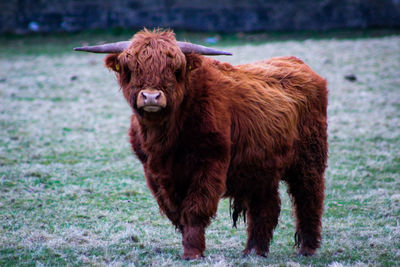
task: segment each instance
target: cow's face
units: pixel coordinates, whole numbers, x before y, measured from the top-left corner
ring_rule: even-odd
[[[119,54],[108,55],[105,60],[106,66],[112,69],[116,72],[124,96],[135,112],[141,117],[146,120],[155,120],[164,116],[170,112],[178,108],[183,99],[184,91],[184,83],[186,72],[186,60],[185,56],[178,47],[173,33],[169,32],[158,33],[144,32],[134,36],[131,46],[123,52]]]

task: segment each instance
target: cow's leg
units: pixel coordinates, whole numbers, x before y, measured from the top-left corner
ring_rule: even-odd
[[[288,181],[288,191],[292,197],[294,204],[294,208],[296,216],[296,231],[295,240],[296,244],[299,248],[298,253],[305,256],[310,256],[314,254],[316,250],[320,245],[321,235],[321,219],[323,211],[324,189],[324,182],[323,173],[313,168],[306,169],[306,168],[291,169],[290,179]]]
[[[179,209],[180,201],[176,199],[171,198],[170,196],[163,186],[159,185],[155,180],[150,173],[149,174],[145,168],[145,175],[147,184],[156,200],[159,206],[161,213],[166,215],[171,222],[172,222],[174,226],[182,232],[182,226],[180,223],[180,216]]]
[[[246,216],[248,221],[247,232],[248,236],[246,248],[243,252],[244,256],[248,254],[254,249],[256,253],[261,256],[265,256],[269,251],[269,244],[273,235],[273,231],[277,224],[280,212],[280,198],[278,190],[279,181],[275,181],[273,185],[268,185],[264,188],[257,187],[250,197],[248,204]]]
[[[195,259],[199,259],[204,256],[203,253],[205,249],[205,227],[200,225],[196,226],[190,225],[185,225],[183,226],[182,237],[182,244],[184,248],[184,252],[182,256],[182,259],[190,260]]]
[[[219,200],[225,189],[225,184],[227,164],[216,162],[212,162],[197,171],[193,177],[193,181],[188,190],[188,193],[183,201],[181,208],[181,218],[180,222],[183,227],[182,238],[182,242],[184,249],[183,259],[197,259],[202,257],[205,249],[205,228],[209,225],[211,218],[215,216],[217,209]]]
[[[294,165],[289,168],[285,176],[288,186],[288,192],[292,197],[296,218],[296,228],[295,243],[299,248],[298,252],[300,255],[309,256],[314,254],[316,250],[320,245],[321,239],[321,219],[323,211],[324,189],[324,172],[326,167],[327,153],[327,142],[326,123],[317,123],[317,121],[310,120],[303,123],[311,129],[305,131],[309,136],[302,137],[302,141],[297,149],[298,153],[298,157]]]

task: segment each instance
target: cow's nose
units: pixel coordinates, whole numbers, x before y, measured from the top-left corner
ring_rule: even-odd
[[[160,99],[161,94],[160,92],[152,93],[147,92],[143,91],[142,90],[141,94],[144,99],[145,104],[157,104],[159,97]]]
[[[148,112],[156,112],[166,107],[167,103],[167,100],[165,95],[161,90],[157,90],[145,89],[141,91],[140,91],[138,95],[136,104],[138,109],[143,109]]]

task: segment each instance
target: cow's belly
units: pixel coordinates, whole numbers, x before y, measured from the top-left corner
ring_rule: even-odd
[[[267,187],[270,185],[272,180],[281,179],[284,172],[290,165],[293,159],[294,151],[292,146],[285,147],[280,153],[270,153],[269,149],[264,149],[260,146],[256,147],[250,147],[239,149],[233,149],[231,157],[230,165],[228,169],[226,181],[226,191],[223,197],[242,197],[251,193],[254,192],[254,188]]]

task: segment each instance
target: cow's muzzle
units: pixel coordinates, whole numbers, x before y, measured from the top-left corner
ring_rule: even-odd
[[[144,89],[139,92],[137,99],[137,107],[138,109],[142,109],[147,112],[157,112],[166,107],[167,102],[166,99],[165,95],[162,91],[158,90],[150,89]]]

